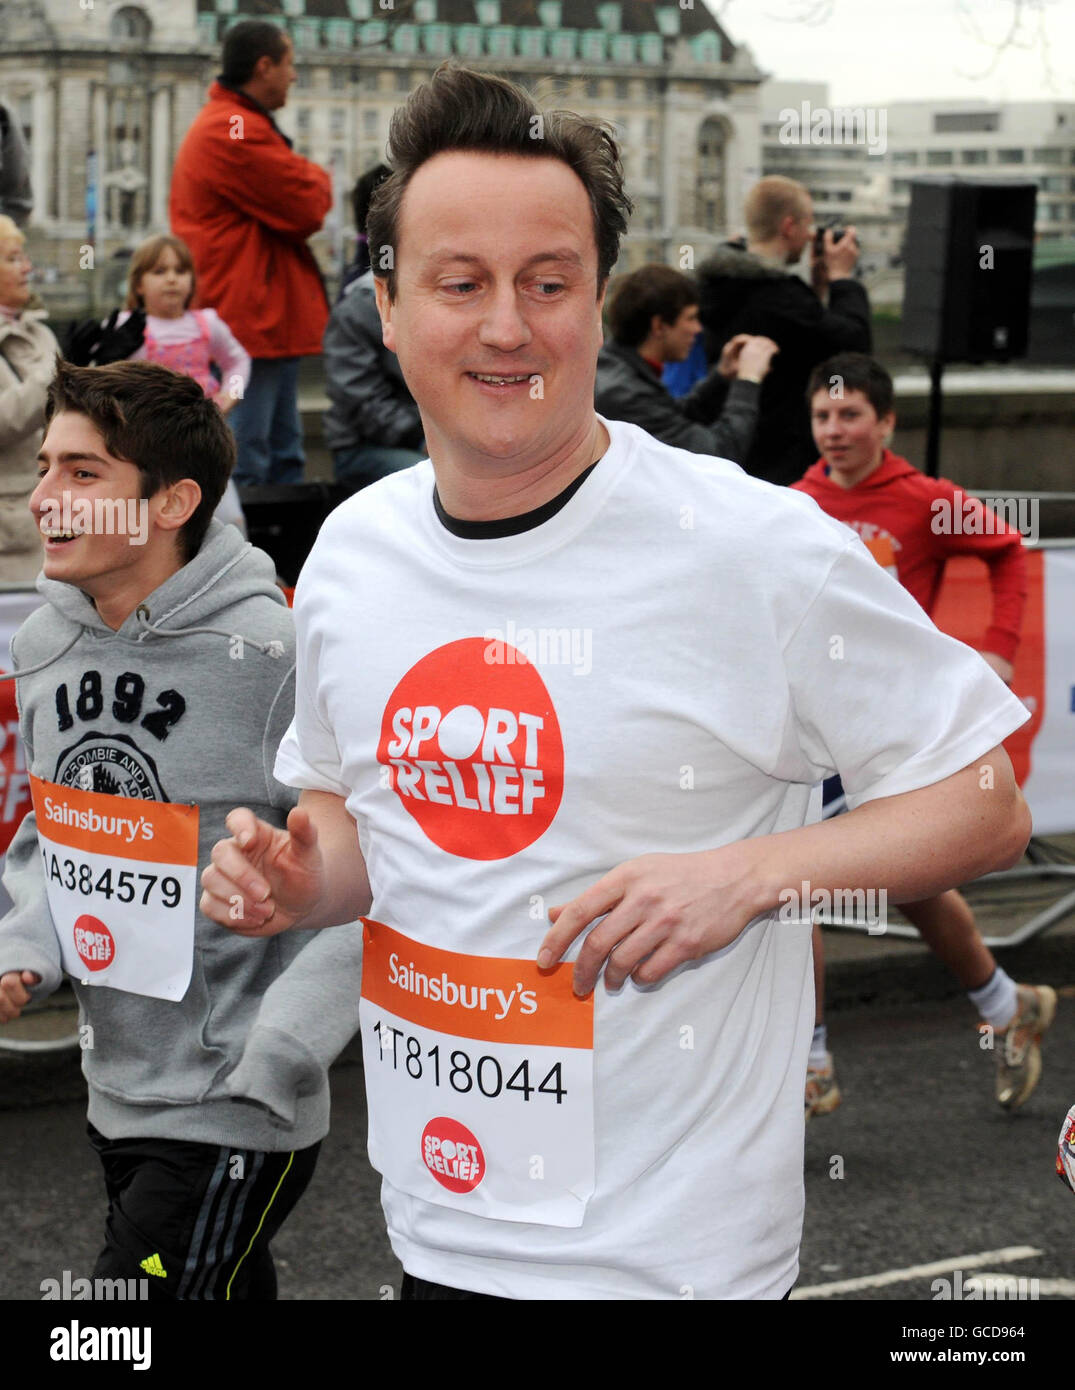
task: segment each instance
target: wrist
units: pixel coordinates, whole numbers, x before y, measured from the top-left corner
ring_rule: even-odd
[[[740,373],[737,378],[738,381],[756,385],[760,385],[763,378],[759,375],[755,373]]]

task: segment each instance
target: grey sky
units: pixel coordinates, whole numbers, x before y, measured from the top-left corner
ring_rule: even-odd
[[[996,46],[1011,27],[1016,0],[708,0],[709,7],[721,20],[733,41],[749,43],[761,68],[780,80],[828,81],[833,102],[855,103],[952,97],[979,97],[984,100],[1075,100],[1075,4],[1070,0],[1023,0],[1023,9],[1028,11],[1014,44],[996,61]],[[790,17],[814,12],[830,17],[817,24],[787,22]],[[1053,81],[1051,89],[1042,51],[1042,31]],[[997,62],[989,76],[976,78]]]

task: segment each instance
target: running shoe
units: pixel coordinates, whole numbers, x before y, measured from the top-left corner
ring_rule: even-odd
[[[1056,1169],[1058,1176],[1070,1190],[1075,1191],[1075,1106],[1071,1107],[1066,1117],[1059,1136]]]
[[[808,1064],[805,1091],[805,1117],[808,1121],[813,1114],[829,1114],[840,1105],[842,1097],[835,1078],[833,1059],[831,1053],[826,1053],[824,1067]]]
[[[1017,1012],[1004,1032],[996,1034],[996,1058],[997,1064],[996,1097],[1001,1106],[1010,1110],[1018,1109],[1031,1095],[1038,1083],[1041,1073],[1040,1039],[1053,1022],[1057,1003],[1056,991],[1048,986],[1021,985],[1017,986],[1018,1000]]]

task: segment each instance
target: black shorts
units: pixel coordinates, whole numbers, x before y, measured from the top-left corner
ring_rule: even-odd
[[[270,1300],[276,1297],[276,1274],[268,1245],[308,1185],[315,1167],[320,1143],[299,1151],[272,1153],[175,1140],[139,1138],[108,1140],[89,1124],[88,1135],[102,1162],[108,1198],[105,1243],[93,1270],[94,1278],[144,1279],[150,1300]]]

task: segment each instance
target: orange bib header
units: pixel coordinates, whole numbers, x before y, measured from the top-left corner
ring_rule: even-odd
[[[593,1047],[593,995],[578,1000],[571,987],[573,964],[565,963],[541,973],[533,960],[465,955],[417,942],[380,923],[364,918],[363,997],[394,1014],[433,1031],[484,1041],[587,1049]]]
[[[38,831],[49,840],[77,851],[159,864],[197,866],[199,807],[90,792],[55,784],[30,775],[30,784]]]

